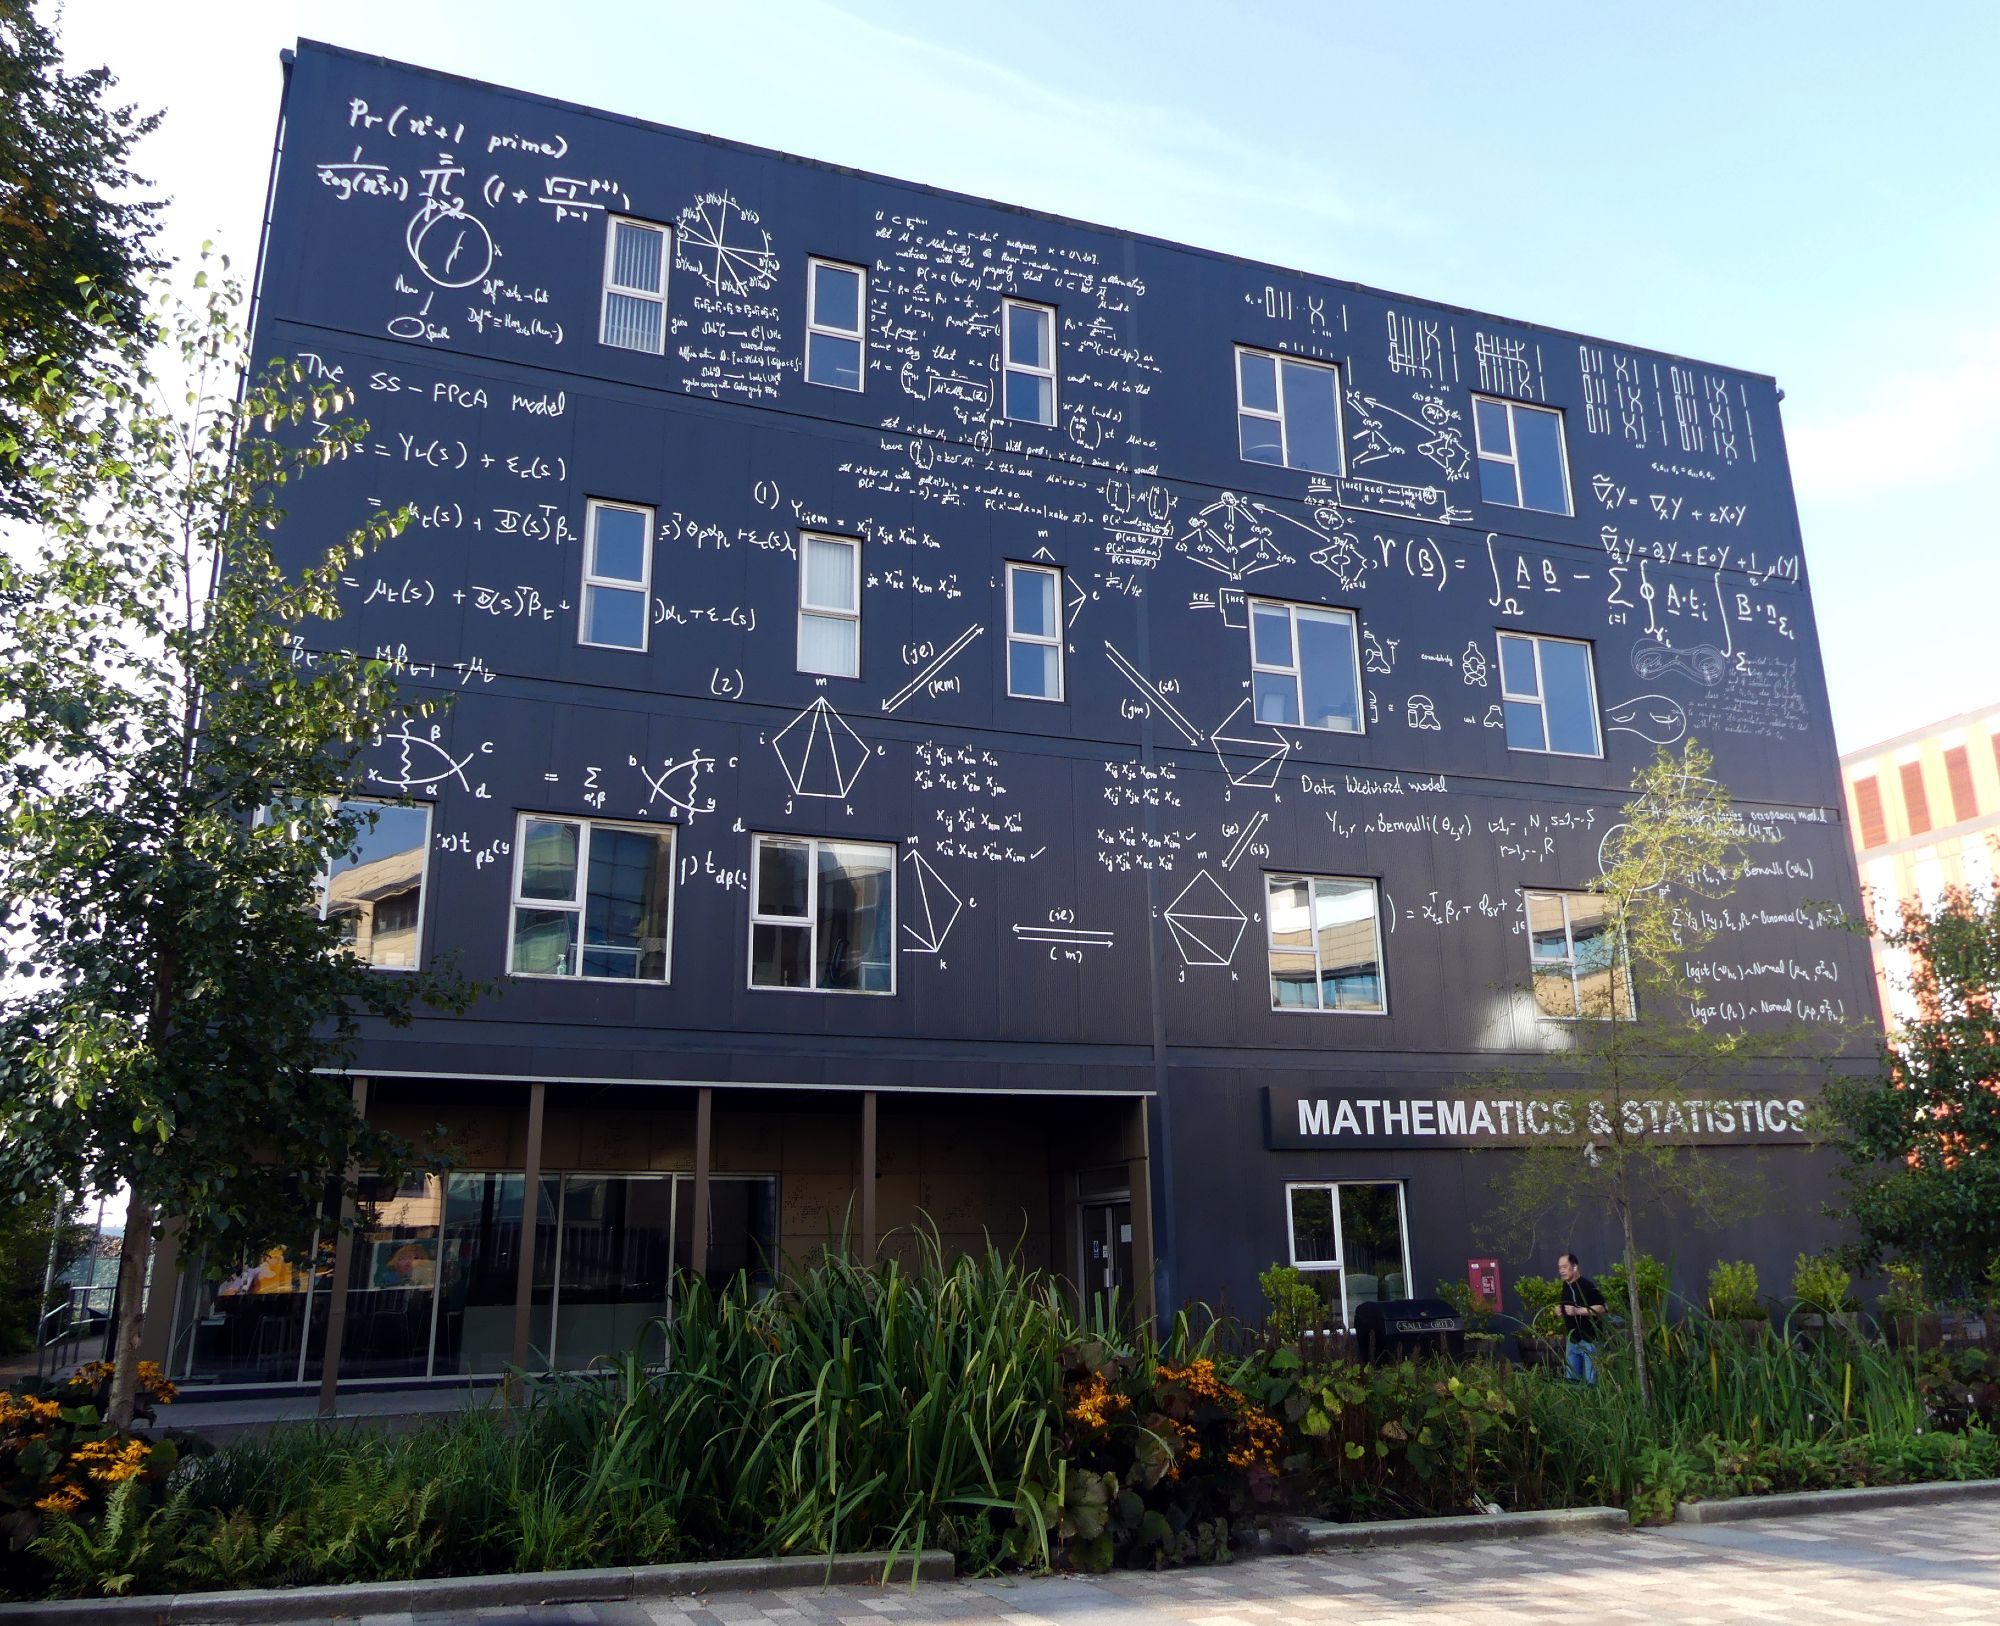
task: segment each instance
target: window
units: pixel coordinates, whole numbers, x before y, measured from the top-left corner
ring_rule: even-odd
[[[1361,733],[1360,680],[1356,619],[1351,612],[1264,600],[1250,600],[1250,619],[1254,712],[1260,722]]]
[[[1953,822],[1966,822],[1978,815],[1977,799],[1967,748],[1961,744],[1946,747],[1943,752],[1943,760],[1952,807]]]
[[[861,544],[857,539],[802,533],[800,599],[796,665],[801,672],[848,678],[859,677],[859,605]]]
[[[1356,1307],[1363,1302],[1384,1302],[1408,1297],[1410,1276],[1404,1191],[1400,1182],[1316,1182],[1287,1184],[1286,1195],[1290,1263],[1301,1271],[1320,1274],[1327,1307],[1338,1314],[1342,1325],[1351,1326]]]
[[[587,503],[585,556],[579,641],[585,645],[641,651],[647,649],[651,543],[654,515],[651,508],[594,500]]]
[[[1572,513],[1561,412],[1551,409],[1475,396],[1473,406],[1482,499],[1491,503],[1564,515]]]
[[[522,814],[517,832],[509,969],[515,975],[665,982],[668,978],[673,880],[673,830]]]
[[[1634,1013],[1629,968],[1611,932],[1606,899],[1595,894],[1529,890],[1523,894],[1529,934],[1534,993],[1538,1011],[1545,1016],[1568,1019],[1626,1019]]]
[[[664,353],[666,292],[670,241],[667,227],[611,215],[608,224],[600,334],[601,344],[656,354]]]
[[[1061,572],[1054,568],[1009,562],[1006,568],[1008,607],[1008,693],[1011,697],[1061,701],[1064,696],[1061,608]]]
[[[753,841],[750,985],[763,988],[887,994],[894,992],[894,846],[882,844],[759,835]]]
[[[1056,389],[1054,329],[1055,312],[1051,307],[1009,299],[1003,301],[1003,414],[1008,419],[1051,425],[1055,423]]]
[[[354,834],[351,850],[331,860],[321,888],[321,918],[336,922],[342,944],[350,954],[377,969],[415,969],[419,963],[423,898],[430,818],[427,806],[402,806],[355,799],[340,803],[342,810],[359,810],[371,815]]]
[[[1382,1014],[1385,1010],[1375,882],[1364,879],[1267,874],[1267,917],[1272,1007],[1277,1010],[1316,1010]]]
[[[1908,833],[1912,835],[1927,833],[1932,827],[1922,763],[1918,760],[1902,762],[1897,769],[1903,798]]]
[[[1601,756],[1590,645],[1573,640],[1503,632],[1498,635],[1506,738],[1508,749],[1578,756]]]
[[[863,389],[866,276],[861,268],[813,258],[808,261],[808,295],[805,376],[810,383],[856,391]]]
[[[1862,845],[1867,848],[1883,845],[1887,842],[1886,824],[1878,779],[1872,775],[1854,782],[1853,789],[1862,838]]]
[[[1240,456],[1245,460],[1336,475],[1343,471],[1338,371],[1329,365],[1238,347],[1236,352]]]

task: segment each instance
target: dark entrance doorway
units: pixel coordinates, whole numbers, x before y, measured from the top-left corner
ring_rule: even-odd
[[[1133,1280],[1133,1239],[1132,1208],[1129,1196],[1087,1200],[1080,1207],[1082,1242],[1079,1279],[1087,1307],[1108,1307],[1115,1292],[1121,1318],[1130,1318]]]

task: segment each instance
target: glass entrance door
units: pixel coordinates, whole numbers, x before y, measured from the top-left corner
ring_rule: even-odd
[[[1087,1202],[1081,1207],[1082,1253],[1079,1280],[1087,1305],[1101,1298],[1107,1307],[1116,1293],[1122,1316],[1130,1313],[1133,1262],[1132,1213],[1130,1198]]]

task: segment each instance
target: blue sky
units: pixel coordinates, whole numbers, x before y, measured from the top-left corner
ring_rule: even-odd
[[[278,49],[301,35],[765,145],[1449,302],[1776,375],[1786,392],[1785,419],[1841,747],[1850,749],[2000,696],[1992,623],[2000,608],[2000,179],[1991,75],[2000,55],[2000,7],[1988,3],[1575,5],[1172,3],[1012,0],[1004,8],[879,0],[572,0],[566,5],[207,0],[199,9],[130,0],[69,0],[63,33],[73,60],[113,67],[130,98],[168,113],[146,162],[175,201],[169,246],[184,254],[212,235],[247,265],[253,257],[279,86]]]

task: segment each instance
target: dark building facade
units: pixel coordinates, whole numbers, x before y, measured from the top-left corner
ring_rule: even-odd
[[[489,990],[468,1013],[366,1034],[355,1073],[377,1122],[448,1127],[459,1171],[378,1197],[347,1259],[340,1378],[441,1378],[588,1359],[666,1308],[673,1262],[717,1273],[808,1250],[842,1228],[871,1248],[927,1215],[952,1248],[993,1236],[1076,1280],[1163,1310],[1191,1298],[1255,1312],[1257,1271],[1287,1258],[1317,1270],[1339,1312],[1463,1276],[1471,1256],[1547,1270],[1491,1233],[1483,1198],[1498,1143],[1550,1127],[1495,1080],[1558,1048],[1608,974],[1587,886],[1636,768],[1661,745],[1699,736],[1746,817],[1772,834],[1699,975],[1712,1023],[1875,1016],[1865,944],[1830,924],[1858,901],[1775,388],[1770,379],[1101,229],[305,43],[290,64],[255,321],[257,347],[352,388],[368,444],[320,478],[287,522],[302,561],[374,509],[414,509],[406,535],[352,570],[343,619],[303,642],[380,650],[450,709],[392,732],[372,758],[370,793],[397,800],[329,883],[327,908],[384,976],[449,953]],[[256,1383],[321,1377],[333,1281],[275,1255],[218,1284],[185,1269],[162,1349],[178,1377]],[[1750,1077],[1685,1132],[1763,1159],[1770,1211],[1754,1227],[1656,1236],[1691,1286],[1717,1254],[1755,1258],[1772,1285],[1822,1232],[1823,1167],[1801,1134],[1802,1080]],[[1601,1258],[1610,1230],[1586,1222],[1572,1240]]]

